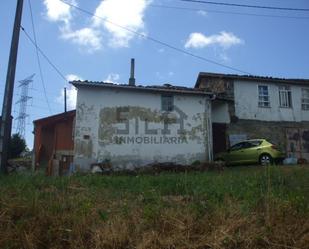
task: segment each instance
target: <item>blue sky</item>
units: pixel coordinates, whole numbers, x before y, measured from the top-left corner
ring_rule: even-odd
[[[150,1],[140,0],[65,0],[79,7],[127,28],[203,57],[255,75],[296,78],[309,78],[309,12],[265,10],[207,5],[170,0],[154,0]],[[198,59],[145,39],[97,18],[92,17],[56,0],[31,0],[38,45],[67,79],[81,79],[97,81],[109,81],[119,83],[128,83],[130,58],[136,58],[136,78],[137,84],[145,85],[170,83],[176,85],[193,86],[200,71],[228,73],[240,73]],[[68,87],[70,109],[73,108],[76,93],[40,55],[48,102],[52,108],[50,113],[41,81],[34,47],[22,31],[20,37],[18,60],[16,72],[16,82],[36,73],[33,83],[29,92],[33,99],[29,101],[27,109],[29,116],[26,129],[26,140],[31,149],[33,141],[33,120],[64,111],[61,93],[64,86]],[[0,35],[1,39],[0,56],[0,98],[2,102],[16,1],[2,0],[0,4]],[[309,0],[271,0],[267,1],[257,0],[235,0],[236,3],[301,8],[309,8]],[[22,24],[27,32],[33,37],[28,0],[24,0],[24,4]],[[268,17],[255,15],[263,15],[298,17],[306,17],[308,19]],[[14,104],[18,99],[20,90],[16,85],[14,93]],[[163,8],[157,5],[187,8],[192,10]],[[17,116],[19,105],[13,104],[13,116]],[[254,15],[245,15],[226,13],[216,12],[237,12]],[[13,133],[17,126],[14,122]]]

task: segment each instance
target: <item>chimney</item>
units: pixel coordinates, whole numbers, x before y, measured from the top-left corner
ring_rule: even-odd
[[[129,85],[131,86],[135,86],[134,69],[135,71],[135,61],[133,57],[131,60],[131,67],[130,72]]]

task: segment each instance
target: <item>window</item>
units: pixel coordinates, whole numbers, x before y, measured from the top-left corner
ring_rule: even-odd
[[[173,95],[162,95],[161,98],[162,107],[162,111],[165,111],[170,112],[174,110],[174,105],[173,101],[174,103]]]
[[[302,92],[302,109],[305,110],[309,110],[309,88],[305,89],[303,87]]]
[[[230,146],[230,151],[234,151],[239,150],[243,148],[245,144],[245,142],[241,142],[239,143],[238,143],[234,145],[231,147]]]
[[[244,147],[245,148],[253,148],[259,146],[261,146],[259,145],[263,142],[260,140],[250,140],[252,141],[247,141]]]
[[[280,107],[287,108],[291,108],[292,106],[292,99],[291,90],[289,86],[280,86],[279,89],[279,99]]]
[[[259,85],[258,88],[258,98],[259,96],[258,102],[258,106],[261,107],[270,107],[270,102],[268,86],[266,85]]]

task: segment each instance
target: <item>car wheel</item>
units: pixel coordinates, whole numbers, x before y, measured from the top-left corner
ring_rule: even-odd
[[[259,159],[259,164],[263,166],[272,164],[273,160],[271,156],[268,154],[262,154]]]

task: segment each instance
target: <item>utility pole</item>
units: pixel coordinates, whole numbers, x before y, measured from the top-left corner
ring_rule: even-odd
[[[8,148],[11,134],[12,120],[11,113],[15,76],[18,48],[21,19],[22,16],[23,0],[17,0],[17,3],[15,16],[13,32],[10,51],[7,73],[5,89],[3,101],[1,121],[0,138],[0,163],[1,173],[6,174],[7,172],[7,168]]]
[[[67,90],[65,86],[64,89],[64,112],[67,112],[67,91],[65,90]]]

